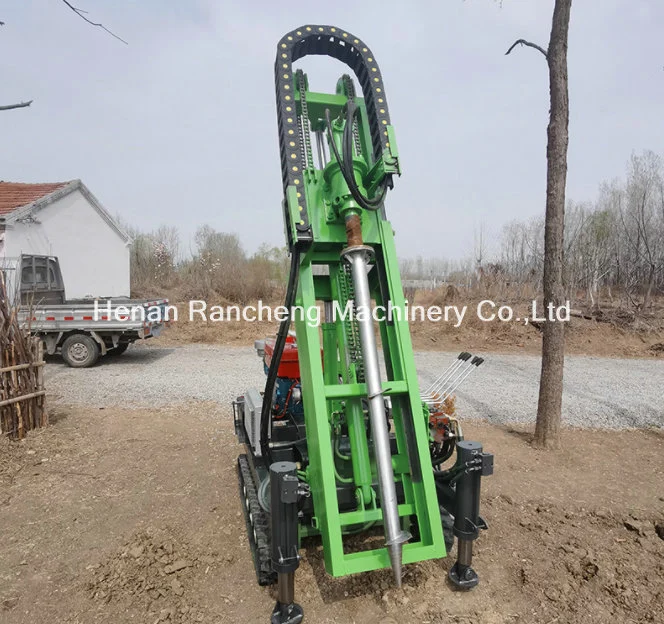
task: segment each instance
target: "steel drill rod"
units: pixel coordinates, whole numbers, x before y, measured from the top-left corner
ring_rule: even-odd
[[[360,248],[355,250],[351,248],[345,255],[350,262],[357,309],[364,312],[357,317],[369,406],[369,414],[377,468],[382,511],[386,541],[396,585],[401,587],[402,549],[403,543],[409,539],[410,535],[401,529],[398,511],[394,473],[392,463],[390,443],[384,404],[378,355],[371,311],[371,300],[367,273],[368,261],[367,250]]]

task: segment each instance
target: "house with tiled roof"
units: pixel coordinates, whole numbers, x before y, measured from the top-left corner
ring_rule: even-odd
[[[129,238],[98,200],[79,179],[56,183],[24,183],[0,181],[0,260],[3,269],[11,280],[11,271],[20,271],[20,257],[28,255],[54,256],[58,258],[64,281],[66,298],[71,299],[90,297],[113,297],[130,296],[130,261]]]

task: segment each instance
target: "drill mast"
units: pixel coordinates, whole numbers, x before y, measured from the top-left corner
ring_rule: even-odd
[[[483,452],[480,444],[464,441],[459,424],[442,410],[441,388],[451,391],[483,360],[465,352],[435,381],[426,397],[420,395],[392,227],[386,216],[385,199],[401,169],[381,71],[370,48],[351,33],[332,26],[308,25],[287,33],[278,44],[275,73],[285,232],[291,259],[285,306],[290,315],[281,323],[276,338],[255,342],[267,375],[264,394],[250,388],[234,404],[236,432],[248,451],[238,458],[238,473],[248,533],[260,584],[278,583],[278,601],[272,616],[272,624],[299,624],[304,614],[294,600],[294,573],[298,566],[300,539],[320,535],[326,569],[334,577],[391,567],[397,587],[401,585],[403,564],[444,557],[455,536],[459,539],[459,558],[448,574],[455,586],[470,589],[479,581],[472,567],[472,542],[486,525],[479,515],[480,478],[492,473],[492,456]],[[292,64],[309,55],[330,56],[348,65],[362,89],[359,96],[349,73],[339,77],[334,93],[311,92],[306,75]],[[349,540],[349,535],[383,533],[385,540]],[[325,311],[321,325],[305,312],[316,309]],[[452,468],[440,469],[457,450],[457,462]]]
[[[322,535],[327,572],[337,576],[391,566],[400,586],[402,561],[408,563],[446,555],[430,458],[428,431],[422,408],[406,318],[391,318],[378,323],[386,371],[381,372],[371,304],[403,310],[405,305],[391,226],[386,218],[384,201],[394,175],[400,175],[399,159],[381,71],[369,47],[352,34],[331,26],[308,25],[286,34],[279,43],[275,69],[276,94],[287,239],[293,264],[287,306],[294,304],[305,309],[322,303],[326,314],[320,339],[319,330],[300,317],[294,319],[298,347],[309,463],[306,470],[315,512],[311,528]],[[293,72],[292,63],[308,55],[326,55],[344,62],[354,73],[362,89],[362,98],[356,95],[352,78],[345,74],[338,80],[334,95],[311,92],[303,71]],[[347,530],[379,522],[385,527],[385,545],[380,548],[349,553],[344,550],[343,535]],[[356,508],[341,510],[336,491],[339,480],[353,483]],[[346,432],[350,442],[350,456],[335,451],[336,439]],[[416,526],[417,539],[410,539],[410,526]],[[338,318],[347,310],[354,318]],[[270,396],[270,375],[264,396]]]

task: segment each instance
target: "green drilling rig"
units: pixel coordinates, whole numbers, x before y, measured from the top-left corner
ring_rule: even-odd
[[[322,540],[326,571],[334,577],[391,567],[396,585],[401,586],[403,565],[444,557],[457,536],[457,559],[448,576],[455,587],[466,589],[475,586],[479,580],[472,566],[472,543],[486,524],[479,514],[480,477],[493,473],[493,456],[483,452],[481,444],[464,440],[457,420],[444,414],[437,394],[420,395],[392,227],[386,216],[385,202],[401,166],[381,72],[370,47],[349,32],[333,26],[307,25],[287,33],[279,42],[275,66],[276,99],[283,188],[282,208],[291,263],[283,316],[276,337],[255,342],[267,378],[263,393],[251,387],[233,403],[236,434],[247,450],[237,459],[240,491],[258,582],[263,585],[278,583],[278,599],[270,621],[274,624],[298,624],[304,613],[294,599],[294,573],[298,566],[301,539],[312,537]],[[339,77],[334,94],[309,91],[307,76],[292,64],[309,55],[330,56],[351,68],[362,91],[360,96],[349,74]],[[460,354],[458,362],[479,366],[468,354]],[[323,311],[318,323],[312,310]]]

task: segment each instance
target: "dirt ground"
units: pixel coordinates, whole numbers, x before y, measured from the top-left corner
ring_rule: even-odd
[[[521,322],[480,321],[474,311],[476,304],[471,303],[464,321],[457,329],[453,322],[447,323],[416,320],[409,325],[415,350],[488,352],[541,354],[541,333],[531,324],[526,325]],[[639,358],[661,357],[664,353],[664,314],[660,310],[656,317],[638,320],[627,324],[572,317],[566,326],[566,353],[573,355],[586,355],[602,357]],[[155,343],[166,346],[197,343],[251,346],[257,336],[274,335],[279,324],[265,321],[252,322],[228,320],[221,322],[203,321],[198,317],[189,322],[188,307],[179,305],[179,318]],[[515,314],[528,315],[527,305],[515,305]],[[435,302],[437,306],[445,302]]]
[[[165,622],[266,623],[275,596],[256,584],[238,498],[234,463],[241,448],[235,443],[230,411],[212,403],[192,403],[157,409],[58,408],[48,429],[32,433],[23,443],[0,442],[0,522],[3,544],[0,554],[0,621],[7,624]],[[453,592],[445,580],[452,558],[407,566],[403,591],[392,588],[388,570],[336,580],[325,574],[318,542],[306,543],[303,563],[297,574],[297,596],[310,623],[409,624],[532,622],[557,624],[664,622],[664,432],[655,430],[616,432],[565,430],[561,452],[534,451],[528,444],[528,435],[521,430],[467,423],[466,437],[480,440],[496,455],[496,473],[484,481],[483,512],[491,528],[476,542],[475,563],[482,584],[470,593]]]

